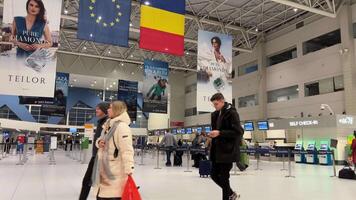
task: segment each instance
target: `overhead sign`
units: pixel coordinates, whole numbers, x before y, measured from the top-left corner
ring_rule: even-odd
[[[319,121],[317,120],[305,120],[303,121],[295,121],[289,122],[289,125],[292,127],[296,127],[301,126],[299,127],[306,126],[315,126],[319,125]]]
[[[347,117],[340,118],[338,121],[340,124],[347,125],[353,125],[354,123],[354,118],[349,116],[345,116]]]

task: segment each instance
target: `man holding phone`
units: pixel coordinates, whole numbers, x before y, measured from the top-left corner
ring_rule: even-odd
[[[240,145],[243,135],[244,131],[240,123],[239,115],[235,107],[225,101],[224,97],[221,93],[217,93],[212,96],[211,101],[213,104],[216,111],[211,114],[211,119],[212,131],[208,135],[208,137],[212,138],[212,143],[210,155],[210,159],[212,162],[212,166],[211,177],[218,186],[222,188],[223,194],[223,200],[235,200],[240,198],[240,195],[236,193],[231,189],[229,180],[230,176],[230,172],[233,166],[233,162],[239,162],[240,152]]]

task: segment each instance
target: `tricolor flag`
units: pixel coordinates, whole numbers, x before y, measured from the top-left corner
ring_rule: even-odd
[[[180,56],[184,56],[184,42],[185,16],[185,0],[142,0],[141,11],[140,43],[140,48]]]

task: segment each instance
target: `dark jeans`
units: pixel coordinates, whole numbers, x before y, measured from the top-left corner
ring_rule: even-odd
[[[166,150],[166,155],[167,157],[166,160],[167,158],[166,165],[171,165],[171,155],[173,151],[172,147],[168,147],[168,150]]]
[[[152,94],[151,98],[149,99],[151,100],[155,100],[153,99],[157,96],[158,97],[157,101],[158,99],[160,101],[162,97],[161,95]]]
[[[97,200],[121,200],[121,198],[105,198],[97,197]]]
[[[233,192],[230,186],[230,180],[229,182],[230,174],[230,170],[232,169],[233,165],[232,163],[220,163],[212,162],[212,166],[211,177],[216,184],[222,188],[223,194],[223,200],[229,200],[229,198],[233,193]]]
[[[87,198],[90,192],[91,186],[91,179],[94,165],[95,159],[95,157],[92,157],[88,165],[88,166],[87,170],[83,179],[81,192],[80,195],[79,200],[87,200]]]

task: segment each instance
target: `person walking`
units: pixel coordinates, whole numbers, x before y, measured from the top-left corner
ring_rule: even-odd
[[[130,118],[127,112],[127,108],[125,103],[121,101],[112,102],[108,111],[109,120],[104,124],[102,133],[96,144],[99,149],[95,161],[93,170],[92,181],[93,181],[92,186],[97,190],[97,200],[120,200],[122,196],[124,188],[129,176],[133,175],[134,167],[134,153],[132,136],[132,132],[129,126],[131,122]]]
[[[230,180],[230,172],[233,166],[233,162],[239,162],[240,154],[240,145],[243,135],[244,131],[240,123],[239,116],[236,109],[230,104],[226,102],[224,96],[220,93],[218,93],[213,95],[211,99],[210,99],[213,104],[216,111],[211,114],[211,119],[212,131],[208,135],[208,137],[212,138],[212,144],[210,154],[210,159],[212,162],[212,166],[211,177],[216,184],[222,189],[223,196],[222,200],[235,200],[240,198],[240,195],[233,191],[231,188],[229,178]]]
[[[92,183],[91,180],[93,169],[94,164],[98,149],[95,144],[97,140],[101,135],[101,133],[103,129],[102,127],[107,120],[108,119],[107,115],[107,111],[110,106],[110,104],[106,102],[101,102],[103,103],[99,103],[96,107],[96,116],[98,120],[97,123],[97,127],[94,135],[93,142],[92,156],[82,182],[82,188],[80,193],[79,200],[85,200],[87,199],[90,192],[91,187]],[[67,147],[68,143],[67,141],[65,149],[67,150]]]
[[[164,146],[166,149],[166,153],[167,157],[166,166],[168,167],[172,166],[171,159],[171,155],[174,149],[177,145],[176,139],[175,139],[174,135],[169,132],[166,132],[165,135],[160,144],[160,146]]]
[[[352,160],[354,165],[354,169],[356,172],[356,129],[354,132],[354,137],[355,137],[352,141],[351,150],[352,148]]]

